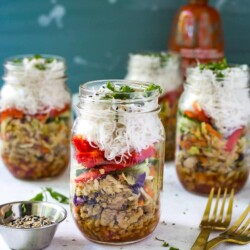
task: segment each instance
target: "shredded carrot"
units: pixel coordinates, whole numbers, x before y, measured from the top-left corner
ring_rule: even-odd
[[[209,133],[220,139],[222,138],[222,135],[213,128],[210,124],[206,123],[206,128]]]
[[[144,204],[144,202],[141,198],[138,202],[138,206],[143,206]]]
[[[73,209],[75,213],[78,213],[80,209],[80,206],[75,206]]]
[[[154,197],[154,190],[150,187],[147,185],[145,185],[144,188],[145,192],[152,198]]]
[[[151,166],[150,168],[150,172],[149,175],[151,176],[155,176],[156,172],[155,170],[155,166]]]
[[[185,141],[187,140],[183,141],[180,141],[180,144],[181,148],[185,149],[189,149],[192,145],[193,144],[189,141]]]
[[[208,160],[207,159],[207,158],[203,156],[199,156],[198,158],[199,160],[202,164],[202,165],[206,164]]]

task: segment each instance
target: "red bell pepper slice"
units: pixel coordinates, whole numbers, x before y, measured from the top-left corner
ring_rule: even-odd
[[[129,154],[127,154],[128,158],[123,160],[120,164],[115,163],[120,161],[119,157],[116,158],[116,161],[112,160],[113,161],[109,161],[105,158],[104,153],[104,151],[102,151],[96,148],[92,147],[88,141],[81,135],[74,135],[72,139],[73,145],[75,146],[76,152],[76,157],[77,161],[79,164],[83,164],[85,168],[91,168],[95,167],[99,165],[109,165],[111,164],[118,167],[116,168],[120,170],[123,165],[123,168],[132,166],[139,163],[143,161],[147,158],[151,157],[155,154],[155,150],[153,146],[146,148],[148,149],[143,149],[139,152],[134,151]]]
[[[86,168],[90,168],[94,167],[98,165],[104,164],[106,162],[104,156],[104,152],[97,149],[98,150],[93,150],[89,152],[77,152],[76,155],[77,162],[80,164],[83,164]]]
[[[70,109],[70,105],[68,104],[66,104],[63,108],[58,110],[59,109],[51,109],[49,113],[50,118],[51,117],[55,117],[60,115],[66,111]]]
[[[156,152],[154,147],[151,146],[145,149],[142,149],[140,152],[134,151],[130,153],[129,158],[121,162],[124,166],[125,167],[129,167],[137,164],[144,161],[144,160],[153,156]]]
[[[231,152],[234,147],[237,143],[237,142],[241,136],[243,132],[244,128],[241,128],[236,130],[228,137],[225,149],[226,151]]]
[[[77,135],[77,134],[73,136],[72,141],[75,147],[78,152],[84,152],[88,151],[87,152],[92,150],[96,150],[96,148],[92,147],[89,143],[82,135]]]
[[[25,114],[21,111],[15,108],[10,108],[12,109],[7,109],[1,112],[1,119],[3,120],[8,117],[12,117],[14,118],[21,119],[24,115]]]
[[[97,169],[91,169],[87,172],[80,174],[75,180],[76,183],[82,182],[86,182],[91,181],[95,179],[97,179],[103,176],[104,175],[108,174],[109,172],[117,170],[115,166],[111,165],[105,165],[107,166],[103,166]]]

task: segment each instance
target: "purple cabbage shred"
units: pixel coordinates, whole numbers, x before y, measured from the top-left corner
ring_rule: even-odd
[[[138,194],[139,194],[139,189],[144,186],[144,185],[146,178],[146,174],[145,172],[143,173],[138,175],[137,178],[136,182],[132,187],[133,193]]]

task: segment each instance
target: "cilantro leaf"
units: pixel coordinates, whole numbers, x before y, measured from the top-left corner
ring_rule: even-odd
[[[206,70],[204,69],[212,70],[215,74],[217,78],[223,78],[224,76],[224,75],[221,71],[225,70],[225,69],[229,68],[229,66],[226,59],[225,58],[220,62],[212,62],[205,64],[200,64],[199,67],[201,71]]]
[[[169,53],[157,52],[159,53],[152,53],[148,52],[150,53],[145,53],[141,54],[144,55],[154,57],[159,58],[160,62],[160,66],[161,68],[166,66],[166,64],[171,56],[171,54]]]
[[[9,217],[13,214],[12,208],[9,209],[9,210],[5,212],[4,216],[4,220],[5,219]]]
[[[154,90],[158,90],[161,95],[162,91],[162,88],[160,86],[153,83],[149,84],[149,85],[145,90],[145,92],[154,91]]]
[[[46,66],[43,64],[36,64],[35,67],[36,68],[39,70],[46,70]]]
[[[115,86],[114,86],[110,81],[106,83],[106,87],[110,90],[114,92],[116,92]]]
[[[42,191],[41,193],[38,193],[37,195],[30,199],[30,201],[43,201],[44,200],[44,196]]]
[[[179,248],[176,248],[171,246],[169,250],[179,250]]]
[[[15,63],[21,63],[22,61],[20,58],[16,58],[15,60],[14,58],[12,62]]]
[[[56,59],[54,58],[48,58],[44,61],[46,61],[46,63],[51,63]]]
[[[22,213],[26,213],[27,209],[26,210],[26,206],[24,202],[21,206]]]
[[[39,54],[36,54],[32,57],[35,59],[41,59],[43,57]]]
[[[123,85],[125,86],[121,86],[119,90],[121,92],[129,93],[134,92],[135,92],[135,90],[129,86],[127,85]]]
[[[68,197],[64,196],[64,195],[52,190],[52,188],[50,188],[46,187],[45,189],[51,196],[51,197],[61,203],[65,204],[69,204],[69,200]]]
[[[164,247],[169,247],[169,244],[168,243],[164,241],[162,245]]]

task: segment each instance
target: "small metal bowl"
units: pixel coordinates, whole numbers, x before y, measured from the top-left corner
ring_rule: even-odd
[[[26,201],[21,201],[17,202],[7,203],[0,206],[0,233],[3,237],[9,248],[21,250],[21,249],[30,250],[35,250],[42,249],[49,246],[57,228],[58,224],[66,218],[67,214],[66,210],[62,207],[58,205],[51,203],[46,202]],[[50,219],[53,223],[53,224],[40,227],[36,228],[17,228],[4,225],[9,222],[14,220],[19,217],[23,217],[26,215],[30,215],[43,216]]]

